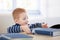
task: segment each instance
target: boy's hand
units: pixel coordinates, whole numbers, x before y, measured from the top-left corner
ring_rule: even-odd
[[[23,25],[22,24],[21,29],[28,34],[32,33],[31,32],[30,29],[28,25]]]
[[[48,28],[47,24],[42,24],[42,28]]]

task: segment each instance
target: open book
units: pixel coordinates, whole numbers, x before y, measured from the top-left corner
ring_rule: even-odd
[[[4,35],[0,35],[0,40],[10,40],[11,38]]]
[[[8,40],[32,40],[33,37],[23,34],[19,33],[9,33],[7,34],[2,34],[0,37],[1,38],[3,39],[4,38]]]

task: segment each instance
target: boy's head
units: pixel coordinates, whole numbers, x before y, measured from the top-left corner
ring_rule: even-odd
[[[22,25],[24,25],[28,23],[26,12],[26,10],[22,8],[17,8],[13,11],[12,15],[13,13],[13,16],[15,23]]]

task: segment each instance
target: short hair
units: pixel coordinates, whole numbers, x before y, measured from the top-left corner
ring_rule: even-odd
[[[26,10],[22,8],[16,8],[15,11],[14,9],[12,14],[14,19],[15,19],[19,18],[19,14],[23,13],[21,12],[26,12]]]

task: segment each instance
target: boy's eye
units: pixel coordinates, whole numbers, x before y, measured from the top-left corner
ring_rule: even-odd
[[[23,20],[26,20],[26,18],[23,18]]]
[[[27,18],[22,19],[25,20]]]
[[[23,20],[29,19],[28,18],[28,17],[24,17]]]

